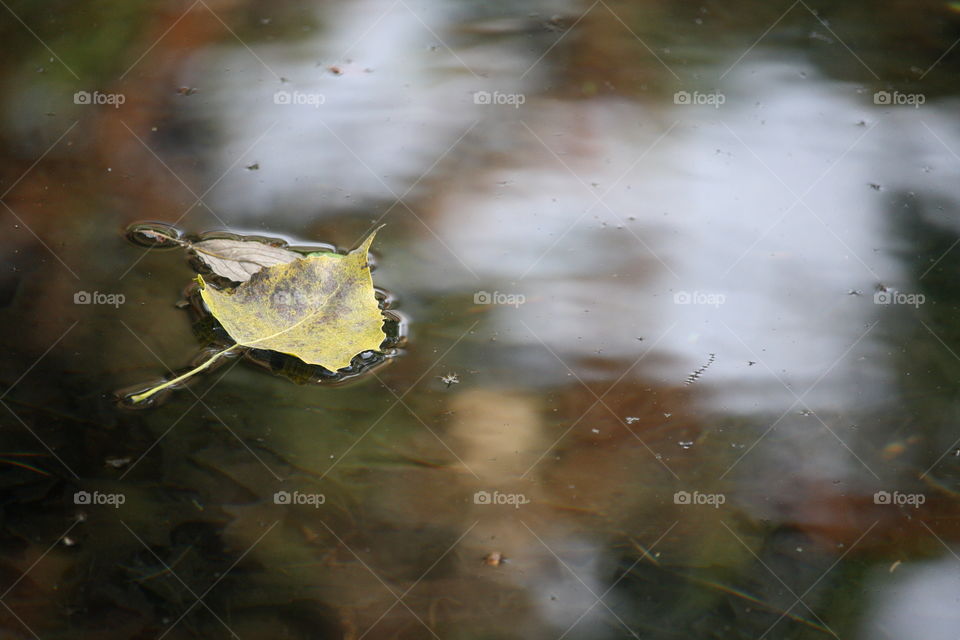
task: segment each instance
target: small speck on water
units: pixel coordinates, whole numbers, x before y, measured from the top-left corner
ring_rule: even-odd
[[[448,388],[454,384],[458,384],[460,382],[459,377],[457,373],[450,373],[438,377],[446,386]]]
[[[110,457],[105,460],[105,464],[110,467],[117,469],[123,468],[132,462],[130,457]]]

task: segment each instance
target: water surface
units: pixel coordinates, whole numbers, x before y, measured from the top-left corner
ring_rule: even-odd
[[[0,623],[5,638],[45,638],[955,638],[957,625],[960,462],[955,388],[960,374],[958,177],[960,173],[957,79],[960,15],[952,3],[810,5],[806,4],[528,1],[477,6],[462,2],[365,0],[341,3],[10,4],[4,24],[2,193],[2,473]],[[140,220],[161,220],[193,234],[225,231],[349,249],[378,224],[375,281],[407,321],[404,353],[346,385],[301,384],[237,357],[143,412],[123,409],[113,392],[161,378],[194,362],[214,331],[178,306],[195,272],[180,252],[133,246],[123,229]]]

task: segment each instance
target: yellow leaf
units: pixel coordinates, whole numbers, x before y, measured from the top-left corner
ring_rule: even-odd
[[[349,366],[352,358],[363,351],[377,350],[386,337],[382,329],[384,320],[375,296],[368,260],[368,251],[375,234],[374,230],[358,248],[345,256],[338,254],[320,254],[265,268],[257,272],[246,282],[231,290],[221,291],[202,283],[201,295],[209,310],[234,340],[242,346],[276,351],[297,357],[309,364],[320,365],[332,371]]]
[[[207,368],[224,355],[240,346],[276,351],[296,357],[309,364],[322,366],[333,371],[349,366],[353,357],[365,351],[377,351],[386,337],[382,328],[384,321],[374,290],[367,253],[378,230],[374,230],[359,246],[348,254],[320,253],[261,269],[234,289],[224,290],[215,289],[198,276],[202,298],[212,314],[237,343],[215,354],[193,370],[130,398],[136,404]]]

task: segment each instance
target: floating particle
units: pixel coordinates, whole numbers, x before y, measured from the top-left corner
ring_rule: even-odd
[[[132,462],[130,457],[110,457],[105,460],[105,464],[110,467],[117,469],[123,468]]]
[[[460,380],[457,373],[449,373],[442,376],[438,376],[441,382],[445,384],[447,388],[454,384],[459,384]]]

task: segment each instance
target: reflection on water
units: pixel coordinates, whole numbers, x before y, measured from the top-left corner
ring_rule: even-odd
[[[958,467],[954,382],[960,377],[956,211],[960,140],[956,111],[958,13],[946,2],[875,7],[861,1],[814,11],[805,5],[533,2],[471,6],[457,2],[368,0],[352,4],[212,2],[180,7],[96,7],[98,28],[74,7],[15,5],[4,31],[13,53],[4,64],[3,249],[9,267],[0,279],[3,360],[3,556],[0,624],[9,637],[476,638],[858,638],[947,637],[955,625]],[[408,352],[346,387],[302,385],[232,361],[161,405],[134,414],[114,407],[110,393],[193,360],[199,342],[178,301],[193,274],[186,261],[126,243],[121,229],[141,220],[349,248],[380,222],[377,281],[410,319]]]

